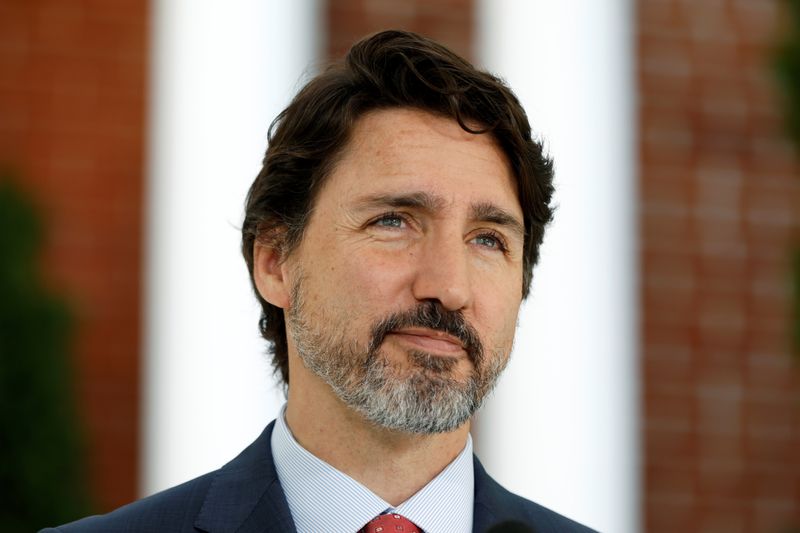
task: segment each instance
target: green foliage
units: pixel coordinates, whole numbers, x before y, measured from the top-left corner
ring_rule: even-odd
[[[800,0],[784,0],[786,18],[784,22],[786,28],[778,47],[775,59],[776,72],[784,93],[784,103],[786,123],[789,134],[800,149]]]
[[[784,0],[785,16],[785,31],[776,51],[775,62],[777,78],[783,90],[784,111],[787,130],[799,151],[800,149],[800,0]],[[800,245],[796,245],[793,255],[793,266],[792,277],[794,304],[792,332],[795,358],[800,360]]]
[[[77,418],[74,413],[69,352],[71,323],[69,309],[65,302],[43,288],[37,262],[37,253],[42,243],[42,226],[31,204],[13,184],[8,174],[0,173],[0,428],[0,485],[3,496],[0,500],[0,529],[5,532],[28,532],[74,519],[87,513],[88,509],[81,457]]]

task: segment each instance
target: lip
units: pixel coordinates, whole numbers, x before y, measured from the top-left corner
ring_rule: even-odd
[[[450,334],[435,330],[424,328],[404,328],[404,329],[392,331],[386,336],[393,336],[402,341],[412,345],[416,348],[429,352],[433,352],[453,356],[460,355],[465,352],[465,348],[462,342],[458,339]]]

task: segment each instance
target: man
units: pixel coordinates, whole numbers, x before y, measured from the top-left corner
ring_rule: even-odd
[[[355,44],[343,64],[335,65],[309,82],[274,122],[263,168],[251,187],[246,204],[242,248],[262,310],[261,333],[270,342],[274,366],[287,388],[287,406],[250,447],[222,469],[100,517],[93,517],[59,528],[62,532],[103,531],[311,532],[420,531],[427,533],[493,531],[583,532],[589,529],[503,489],[487,475],[471,451],[469,421],[495,383],[510,355],[520,303],[528,292],[545,225],[551,220],[552,164],[535,141],[520,103],[505,85],[434,42],[409,32],[387,31]]]

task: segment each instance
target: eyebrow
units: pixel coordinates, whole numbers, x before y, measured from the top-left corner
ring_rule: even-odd
[[[416,192],[405,194],[380,194],[368,196],[360,199],[356,202],[357,209],[368,209],[377,207],[408,208],[415,208],[430,212],[440,211],[445,207],[446,201],[442,198],[426,192]],[[480,202],[470,206],[469,214],[471,221],[487,222],[501,226],[518,235],[523,240],[526,233],[523,223],[515,216],[491,202]]]
[[[438,211],[444,208],[446,202],[441,198],[425,192],[416,192],[405,194],[380,194],[366,197],[357,201],[357,208],[364,209],[386,206],[396,208],[417,208],[432,212]]]

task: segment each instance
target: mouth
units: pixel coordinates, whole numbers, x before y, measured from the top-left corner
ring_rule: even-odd
[[[410,346],[415,349],[438,355],[453,357],[464,355],[466,352],[463,342],[457,338],[447,333],[441,331],[424,328],[402,328],[388,333],[386,337],[392,337],[401,342]]]

